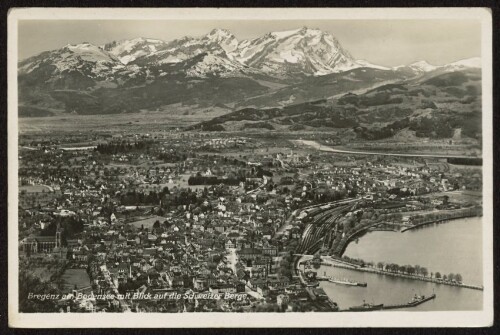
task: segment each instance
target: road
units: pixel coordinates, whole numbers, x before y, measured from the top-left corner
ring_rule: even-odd
[[[115,294],[116,297],[119,302],[121,307],[124,312],[130,312],[130,308],[128,304],[124,299],[120,298],[121,296],[116,286],[115,286],[110,273],[105,265],[103,265],[102,267],[101,265],[101,270],[105,278],[109,285],[112,289]]]
[[[263,182],[261,185],[260,185],[256,188],[252,190],[251,190],[246,193],[247,195],[250,194],[254,193],[262,189],[265,185]]]
[[[236,275],[236,265],[238,262],[238,257],[236,253],[236,249],[234,248],[230,248],[229,250],[229,254],[227,257],[228,260],[230,264],[230,267],[235,275]]]
[[[255,298],[256,299],[261,300],[265,298],[260,294],[257,292],[253,290],[247,285],[245,285],[245,293],[246,293],[251,296]]]
[[[291,214],[285,221],[278,229],[275,234],[275,237],[282,235],[286,229],[291,223],[295,218],[298,213],[298,210],[294,210]]]
[[[310,146],[321,151],[336,153],[350,154],[373,155],[393,156],[400,157],[412,157],[445,158],[454,158],[477,159],[482,159],[480,157],[461,155],[432,154],[422,154],[416,153],[412,154],[402,153],[386,153],[382,152],[362,151],[347,150],[337,149],[319,144],[318,142],[310,140],[293,140],[293,142]]]

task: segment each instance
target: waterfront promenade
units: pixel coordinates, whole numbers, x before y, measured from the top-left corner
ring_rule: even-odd
[[[450,282],[435,278],[406,274],[398,272],[393,272],[367,267],[362,267],[358,265],[350,263],[346,261],[338,259],[335,259],[329,256],[321,256],[321,266],[327,266],[341,268],[351,270],[371,273],[415,280],[425,281],[434,283],[471,289],[478,290],[483,290],[483,286],[474,285],[465,283]],[[313,259],[313,255],[301,255],[297,254],[294,256],[301,256],[297,263],[296,269],[299,275],[300,276],[301,274],[299,269],[301,264],[305,262]],[[300,277],[302,282],[304,285],[305,282],[302,277]]]
[[[352,270],[363,272],[367,272],[372,273],[397,277],[415,280],[425,281],[440,284],[472,289],[479,290],[483,291],[483,286],[474,285],[470,284],[453,282],[445,281],[440,279],[434,278],[415,275],[406,274],[397,272],[392,272],[373,268],[367,267],[363,267],[352,264],[347,264],[346,262],[338,263],[334,260],[330,261],[325,261],[322,259],[321,265],[326,266],[330,266]]]

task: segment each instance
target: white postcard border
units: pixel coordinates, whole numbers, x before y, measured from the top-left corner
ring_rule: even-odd
[[[31,328],[142,328],[158,327],[175,328],[192,327],[196,328],[207,327],[229,328],[238,327],[425,327],[482,327],[493,325],[493,166],[492,91],[492,26],[491,11],[486,8],[289,8],[169,8],[19,8],[10,10],[8,18],[8,152],[8,223],[9,323],[10,327]],[[119,314],[103,313],[92,314],[76,313],[18,313],[18,306],[18,144],[17,91],[17,21],[34,19],[41,20],[155,20],[296,20],[300,19],[321,20],[353,20],[440,19],[444,20],[463,19],[480,20],[482,24],[482,95],[483,117],[483,267],[484,288],[482,311],[460,312],[390,312],[350,313],[147,313],[136,314],[126,313]]]

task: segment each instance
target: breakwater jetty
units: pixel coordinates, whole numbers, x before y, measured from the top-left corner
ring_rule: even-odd
[[[389,305],[381,304],[377,305],[373,305],[365,304],[361,306],[356,306],[346,309],[338,310],[341,312],[357,312],[370,311],[389,310],[407,308],[415,307],[420,305],[428,301],[432,300],[436,298],[436,294],[433,294],[427,297],[423,296],[416,296],[412,301],[405,303]]]

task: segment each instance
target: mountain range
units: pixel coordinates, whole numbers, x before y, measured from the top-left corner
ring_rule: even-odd
[[[271,32],[257,38],[240,41],[229,31],[217,28],[202,37],[185,37],[171,41],[147,38],[117,41],[98,46],[87,42],[41,53],[20,61],[18,65],[19,99],[19,112],[21,116],[44,116],[70,112],[81,114],[97,114],[120,113],[154,109],[159,110],[171,104],[179,103],[196,106],[210,106],[221,105],[230,110],[246,107],[277,107],[331,97],[388,83],[480,67],[482,61],[478,58],[463,60],[441,66],[435,66],[423,61],[391,68],[377,65],[353,57],[331,33],[304,27],[288,31]]]

